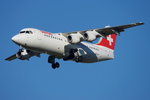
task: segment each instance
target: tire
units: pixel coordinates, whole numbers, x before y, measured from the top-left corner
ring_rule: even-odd
[[[52,64],[52,68],[55,69],[56,68],[55,64]]]
[[[59,66],[61,65],[57,62],[55,63],[53,63],[52,66],[53,69],[61,67]]]
[[[57,68],[61,67],[60,66],[60,65],[57,61],[55,64],[56,69]]]
[[[55,62],[55,58],[51,56],[49,56],[48,59],[48,63],[54,63]]]

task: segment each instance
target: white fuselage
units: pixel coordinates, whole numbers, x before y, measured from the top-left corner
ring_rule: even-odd
[[[64,37],[61,33],[56,33],[54,34],[42,31],[35,29],[30,28],[31,31],[32,29],[32,34],[22,33],[17,34],[14,38],[16,38],[17,42],[16,43],[27,49],[40,53],[45,53],[57,57],[55,58],[60,58],[60,59],[68,56],[71,49],[78,49],[78,55],[81,56],[81,60],[78,62],[89,63],[95,62],[112,59],[114,58],[114,54],[113,50],[110,49],[106,47],[93,44],[85,42],[81,42],[76,44],[70,44],[67,39],[68,38]],[[24,29],[21,31],[25,30],[27,29]]]

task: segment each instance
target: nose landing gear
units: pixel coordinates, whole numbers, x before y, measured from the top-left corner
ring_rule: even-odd
[[[52,68],[55,69],[60,67],[60,64],[57,62],[55,62],[55,57],[51,56],[49,56],[48,59],[48,63],[51,63],[52,64]]]

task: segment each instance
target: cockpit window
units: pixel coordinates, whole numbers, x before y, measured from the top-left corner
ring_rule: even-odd
[[[25,31],[21,31],[20,33],[25,33]]]
[[[27,31],[25,32],[28,34],[31,32]]]
[[[33,32],[31,31],[26,31],[27,34],[33,34]]]
[[[29,30],[30,34],[34,34],[32,33],[34,32],[30,31]]]
[[[21,31],[20,34],[23,33],[29,34],[33,34],[33,32],[31,31]]]

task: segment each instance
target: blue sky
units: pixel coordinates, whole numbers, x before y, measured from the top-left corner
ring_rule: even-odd
[[[0,7],[0,35],[1,33],[0,41],[1,48],[0,59],[0,100],[69,100],[150,100],[150,65],[149,60],[150,52],[150,41],[149,26],[150,28],[149,0],[78,0],[5,0],[1,0]],[[11,37],[19,32],[22,28],[31,27],[51,32],[68,32],[72,31],[89,29],[94,28],[99,28],[103,27],[107,25],[120,25],[125,24],[132,23],[135,22],[145,22],[145,25],[129,29],[124,32],[117,38],[117,42],[115,52],[115,59],[113,60],[90,64],[84,64],[72,62],[71,61],[65,62],[62,60],[57,60],[61,63],[61,67],[59,69],[53,70],[47,62],[47,55],[42,55],[41,59],[34,57],[29,60],[31,61],[25,61],[15,60],[11,62],[4,61],[4,57],[5,58],[15,53],[18,49],[20,48],[11,41]]]

